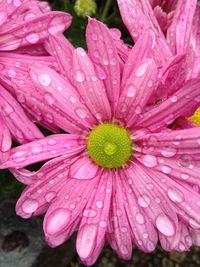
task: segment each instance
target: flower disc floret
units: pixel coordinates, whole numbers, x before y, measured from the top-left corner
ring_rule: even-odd
[[[132,153],[132,141],[129,134],[128,130],[121,126],[111,123],[105,123],[100,125],[99,125],[90,132],[88,137],[87,146],[87,150],[89,155],[95,163],[104,168],[118,168],[123,166],[126,162],[130,160]]]

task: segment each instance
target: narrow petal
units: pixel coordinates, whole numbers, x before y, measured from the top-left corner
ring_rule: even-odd
[[[125,199],[124,197],[125,202],[125,206],[126,212],[131,229],[132,238],[133,240],[133,244],[135,245],[141,250],[148,253],[154,251],[157,244],[158,238],[157,232],[154,224],[150,219],[146,213],[146,209],[142,208],[139,204],[141,201],[139,202],[137,198],[139,196],[133,191],[138,189],[133,189],[134,185],[132,187],[132,180],[134,180],[138,177],[132,176],[132,172],[127,172],[127,170],[122,170],[121,173],[122,180],[124,189]],[[138,194],[140,194],[140,191],[138,191]]]
[[[126,202],[123,201],[126,199],[125,190],[123,190],[123,185],[120,179],[124,179],[126,177],[120,177],[119,173],[115,172],[113,176],[113,187],[111,205],[110,209],[108,227],[108,231],[106,235],[107,239],[113,250],[117,253],[120,258],[127,260],[131,259],[132,253],[132,237],[131,230],[126,211],[126,206],[125,208]]]
[[[98,181],[97,187],[94,190],[83,212],[83,216],[81,220],[80,227],[78,232],[77,241],[76,245],[79,256],[84,263],[88,265],[93,265],[97,258],[102,251],[98,248],[102,248],[102,244],[104,244],[109,212],[110,208],[110,204],[112,192],[112,178],[109,172],[104,172]]]
[[[9,151],[12,145],[12,141],[11,136],[9,130],[6,125],[4,120],[0,113],[0,163],[1,163],[5,162],[8,158],[10,154],[10,151]]]
[[[156,81],[157,79],[157,69],[156,65],[152,59],[147,58],[143,60],[137,65],[136,65],[131,74],[127,80],[122,92],[117,109],[117,117],[122,119],[126,121],[128,127],[130,127],[144,111],[144,109],[152,94],[155,90],[157,85]]]
[[[32,140],[43,138],[43,135],[33,122],[27,117],[25,113],[21,107],[13,97],[1,86],[0,87],[0,107],[2,111],[2,113],[4,117],[4,121],[11,133],[14,138],[20,143],[25,143],[28,141],[34,141]]]
[[[171,24],[167,32],[167,38],[171,48],[174,54],[177,54],[186,53],[189,44],[191,32],[191,29],[197,1],[195,0],[187,0],[183,2],[182,0],[179,0],[176,6],[176,8],[174,16]]]
[[[9,168],[21,168],[29,165],[34,163],[57,157],[64,154],[74,155],[82,151],[84,147],[84,141],[80,137],[76,135],[64,134],[57,134],[59,135],[54,135],[35,141],[28,143],[12,149],[10,152],[10,156],[6,162],[0,165],[0,169]]]
[[[58,113],[63,114],[66,121],[67,121],[69,117],[69,122],[73,122],[74,125],[78,124],[86,128],[90,128],[94,125],[96,121],[88,110],[86,106],[82,103],[79,95],[75,89],[68,81],[63,79],[60,75],[53,70],[47,67],[40,65],[30,67],[30,75],[35,85],[39,90],[39,92],[43,97],[42,101],[48,105],[50,109],[54,109]],[[40,71],[42,67],[42,72]]]
[[[120,67],[116,48],[111,34],[109,29],[102,23],[94,19],[89,19],[88,25],[86,31],[86,37],[89,55],[93,62],[95,63],[103,69],[105,74],[104,79],[105,86],[107,94],[113,110],[115,105],[118,101],[120,92]]]
[[[92,179],[96,177],[96,176],[100,171],[100,167],[95,163],[91,160],[91,158],[86,155],[83,155],[73,163],[70,167],[69,177],[72,178],[81,180],[88,179]]]
[[[155,33],[155,45],[152,53],[158,64],[162,64],[166,62],[171,55],[171,52],[162,32],[156,19],[154,15],[151,7],[149,1],[144,0],[144,1],[129,0],[125,1],[118,0],[118,4],[122,18],[134,41],[137,41],[142,34],[151,30]]]
[[[163,235],[168,237],[172,237],[176,234],[178,226],[178,219],[173,205],[168,198],[164,193],[162,189],[162,181],[158,180],[159,175],[155,171],[153,178],[150,171],[136,162],[127,167],[126,172],[130,178],[132,183],[131,182],[131,187],[137,199],[137,202],[140,208],[140,210],[145,212],[145,216],[146,220],[150,220],[157,229],[158,232]],[[155,181],[152,179],[158,179]],[[155,177],[156,173],[158,175]]]
[[[197,105],[199,105],[200,98],[198,97],[200,96],[199,91],[200,81],[198,80],[192,80],[186,84],[173,95],[162,103],[151,110],[146,112],[142,117],[143,118],[139,119],[135,126],[144,126],[145,124],[145,127],[152,131],[158,131],[158,129],[162,129],[162,128],[167,126],[180,116],[189,112],[191,115],[191,110],[196,108]]]
[[[76,225],[76,221],[79,215],[80,216],[86,205],[91,196],[91,194],[97,184],[99,180],[99,176],[97,179],[87,180],[83,180],[79,181],[72,179],[67,179],[65,184],[62,189],[58,192],[56,200],[51,204],[45,216],[43,225],[46,238],[51,237],[55,237],[66,231],[70,233],[69,228],[75,223]]]
[[[74,51],[73,63],[73,67],[74,77],[73,82],[77,89],[81,97],[82,97],[88,108],[90,110],[94,117],[96,117],[99,122],[111,120],[111,110],[110,106],[104,86],[103,82],[97,77],[94,69],[93,64],[90,59],[82,48],[79,48]]]
[[[49,12],[32,19],[32,20],[26,22],[22,21],[18,24],[13,24],[12,20],[4,25],[4,27],[0,27],[0,36],[1,34],[0,49],[2,51],[8,51],[17,49],[24,46],[35,44],[41,42],[51,34],[53,35],[62,32],[70,25],[71,21],[71,16],[67,14],[60,12]]]

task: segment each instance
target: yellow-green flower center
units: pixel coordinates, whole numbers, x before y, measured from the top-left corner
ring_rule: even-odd
[[[99,125],[89,133],[87,144],[87,150],[89,155],[95,163],[104,168],[117,168],[121,167],[131,158],[132,152],[132,141],[130,137],[129,132],[124,127],[111,123],[105,123],[100,125]]]
[[[200,126],[200,108],[198,108],[192,116],[188,118],[189,120],[196,124]]]

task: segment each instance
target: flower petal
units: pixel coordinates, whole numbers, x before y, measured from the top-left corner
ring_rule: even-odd
[[[84,147],[84,141],[78,135],[62,134],[57,134],[59,135],[54,135],[35,141],[25,144],[15,148],[11,149],[9,158],[6,162],[0,165],[0,169],[9,168],[21,168],[29,165],[33,163],[40,162],[48,159],[57,157],[64,154],[73,155],[78,153],[82,151]]]
[[[145,127],[152,131],[157,131],[162,128],[167,126],[172,123],[175,119],[188,112],[191,113],[191,110],[196,108],[197,105],[199,105],[200,99],[199,88],[200,84],[200,80],[198,79],[191,81],[187,83],[173,95],[158,106],[157,106],[151,110],[146,112],[139,121],[135,123],[135,126],[144,126],[145,124]]]
[[[120,258],[127,260],[131,259],[132,253],[132,237],[130,225],[129,223],[125,205],[124,200],[126,199],[126,195],[124,193],[122,181],[120,180],[126,178],[124,177],[121,178],[119,173],[115,172],[115,174],[113,174],[113,186],[112,197],[109,216],[108,227],[108,231],[106,235],[107,239],[113,250],[117,253]]]
[[[131,231],[133,242],[139,249],[145,252],[150,252],[154,251],[155,248],[158,240],[158,236],[154,225],[150,219],[146,214],[145,209],[143,210],[138,203],[137,194],[135,194],[132,185],[132,180],[136,178],[137,177],[132,177],[132,172],[127,172],[127,170],[123,170],[122,172],[121,170],[121,177],[123,178],[122,183],[123,181],[124,192],[125,196],[124,196],[126,212],[131,229]]]
[[[40,131],[35,125],[26,115],[21,107],[13,97],[1,86],[0,87],[0,106],[4,120],[4,121],[11,133],[14,138],[20,143],[26,143],[27,141],[31,141],[37,139],[43,138],[43,134]]]
[[[34,66],[30,67],[30,74],[33,81],[35,85],[39,90],[39,92],[43,97],[42,101],[50,108],[48,109],[53,109],[55,113],[63,114],[66,126],[67,128],[68,124],[71,129],[73,125],[77,125],[86,128],[91,128],[95,124],[96,120],[92,116],[85,105],[82,103],[79,95],[75,89],[68,81],[63,79],[60,75],[53,70],[47,67],[38,65],[39,66]],[[41,66],[43,71],[41,73]],[[72,128],[76,129],[75,126]]]
[[[97,184],[99,180],[99,176],[97,179],[87,180],[82,180],[78,181],[73,179],[67,179],[65,184],[62,189],[58,192],[56,200],[51,204],[45,216],[43,225],[46,238],[51,237],[55,237],[64,232],[65,231],[70,232],[68,229],[75,223],[77,219],[81,214],[83,210],[91,196],[91,194]]]
[[[190,41],[191,29],[197,1],[195,0],[187,0],[183,2],[182,0],[179,0],[176,6],[176,8],[174,16],[171,24],[167,32],[167,38],[171,48],[174,54],[177,54],[186,53],[188,48],[189,42]]]
[[[116,48],[111,34],[109,29],[102,23],[94,19],[90,18],[86,30],[86,37],[89,55],[93,62],[95,63],[103,69],[105,74],[104,79],[105,86],[108,97],[113,110],[115,105],[119,99],[120,89],[120,68],[119,61]]]
[[[23,46],[31,45],[36,43],[41,42],[51,34],[53,35],[64,31],[70,25],[71,21],[71,16],[67,14],[60,12],[50,12],[37,16],[31,20],[27,21],[20,21],[20,23],[14,24],[12,19],[8,23],[4,24],[4,27],[0,27],[0,36],[1,34],[0,49],[2,51],[8,51],[17,49]],[[11,25],[9,25],[12,24],[12,28]]]
[[[127,127],[130,127],[136,120],[140,115],[140,114],[144,112],[144,109],[152,94],[155,90],[157,85],[156,81],[157,79],[157,69],[156,65],[152,59],[147,58],[143,60],[137,65],[133,69],[131,74],[127,80],[122,92],[117,109],[116,113],[118,118],[125,120],[127,124]]]
[[[103,121],[107,121],[111,119],[111,110],[109,102],[106,93],[103,82],[97,77],[94,69],[93,64],[90,59],[82,48],[79,48],[74,51],[73,60],[73,70],[74,74],[73,83],[86,104],[89,110],[90,110],[94,117],[96,117],[98,121],[102,122]]]
[[[70,170],[69,177],[71,178],[83,180],[88,179],[92,179],[96,177],[96,176],[100,171],[100,167],[95,163],[91,160],[91,158],[86,155],[84,155],[82,156],[70,166]]]
[[[110,208],[110,204],[112,192],[112,178],[110,172],[104,172],[102,176],[97,180],[97,187],[93,191],[88,202],[87,203],[85,208],[83,212],[83,216],[81,220],[80,227],[78,232],[77,241],[76,245],[78,254],[81,259],[85,264],[90,265],[94,264],[94,263],[101,252],[101,249],[105,241],[105,235],[107,226],[108,216]]]
[[[12,141],[10,133],[8,127],[7,127],[3,118],[0,113],[0,163],[5,162],[8,158],[10,153],[9,151],[12,145]]]

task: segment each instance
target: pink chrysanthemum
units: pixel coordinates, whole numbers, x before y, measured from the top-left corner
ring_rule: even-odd
[[[147,106],[154,94],[158,84],[157,67],[151,56],[153,39],[151,33],[144,35],[131,50],[129,57],[123,68],[120,68],[120,62],[112,35],[105,25],[95,20],[90,19],[86,34],[90,58],[83,49],[79,48],[72,51],[71,68],[67,78],[63,71],[62,76],[49,67],[31,66],[29,70],[35,88],[27,87],[31,97],[35,97],[35,103],[42,97],[41,107],[42,117],[51,113],[52,123],[70,133],[56,134],[12,149],[8,161],[0,166],[2,168],[12,168],[16,178],[28,185],[17,203],[17,214],[25,218],[45,213],[44,228],[46,239],[50,246],[57,246],[69,238],[74,231],[78,230],[77,243],[77,251],[82,261],[88,265],[93,264],[99,255],[106,240],[121,258],[130,260],[133,244],[145,252],[153,251],[159,239],[164,250],[188,250],[192,244],[200,245],[200,217],[199,168],[200,128],[173,130],[167,126],[192,106],[193,101],[200,101],[199,92],[200,80],[196,79],[187,83],[173,95],[159,105]],[[31,172],[22,168],[36,162],[51,159],[38,172]],[[62,49],[62,57],[69,53]]]
[[[7,83],[3,78],[4,73],[9,77],[14,79],[17,75],[17,71],[12,68],[13,64],[16,69],[23,68],[26,61],[30,64],[35,61],[40,61],[53,65],[54,60],[49,57],[34,58],[26,55],[28,54],[35,55],[47,55],[46,46],[46,40],[53,36],[61,34],[71,23],[71,16],[65,13],[59,12],[51,12],[49,6],[46,2],[42,2],[33,0],[29,1],[24,0],[4,1],[4,0],[0,2],[0,162],[6,161],[9,156],[11,144],[13,139],[22,144],[43,137],[43,135],[37,128],[24,112],[22,108],[12,95],[8,91],[14,91],[14,83]],[[22,100],[19,95],[17,98],[18,101]],[[5,64],[9,67],[6,69]]]

